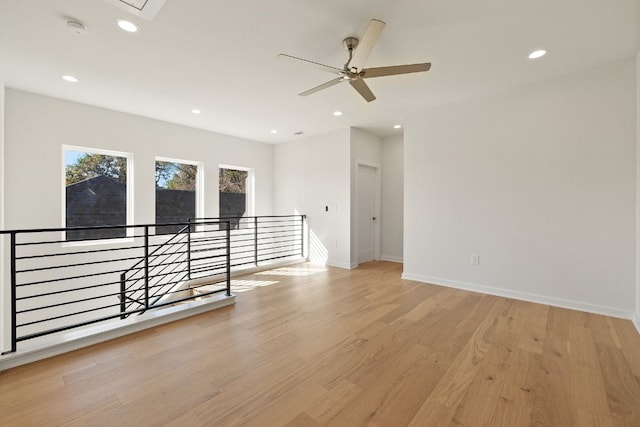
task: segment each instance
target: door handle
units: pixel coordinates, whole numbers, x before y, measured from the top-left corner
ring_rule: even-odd
[[[374,220],[378,219],[376,217],[372,217],[372,220],[376,221]]]

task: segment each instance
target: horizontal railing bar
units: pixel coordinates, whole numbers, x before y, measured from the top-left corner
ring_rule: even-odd
[[[299,250],[299,242],[294,242],[295,244],[290,243],[290,241],[281,241],[277,242],[273,242],[270,246],[270,248],[277,248],[290,246],[293,247],[297,247]],[[267,251],[270,249],[263,249],[263,251]],[[279,246],[274,246],[279,244],[283,244]]]
[[[278,239],[283,239],[281,240],[275,240],[264,242],[265,241],[260,241],[259,240],[258,245],[266,245],[273,244],[286,243],[291,242],[298,245],[301,241],[301,239],[291,238],[287,239],[277,238]]]
[[[16,270],[16,273],[23,273],[41,271],[57,269],[66,268],[70,268],[89,265],[103,264],[108,263],[115,262],[119,262],[137,259],[139,259],[139,255],[134,257],[129,257],[98,261],[94,261],[56,266],[43,267],[28,269],[20,270]]]
[[[53,283],[68,280],[74,280],[84,278],[117,273],[121,273],[121,270],[115,270],[113,271],[102,272],[83,275],[72,276],[63,278],[54,279],[23,283],[15,285],[18,287],[21,287],[37,285],[48,283]]]
[[[271,253],[275,250],[281,250],[279,249],[290,250],[297,250],[299,253],[299,247],[297,247],[293,245],[283,245],[279,246],[274,246],[267,250],[262,251],[262,254],[267,254]]]
[[[21,324],[17,324],[17,327],[24,327],[46,322],[62,319],[92,312],[121,306],[119,302],[117,304],[102,306],[92,309],[84,310],[52,317],[47,319],[37,320]]]
[[[113,282],[108,282],[95,285],[88,286],[77,288],[66,289],[58,291],[25,296],[16,298],[16,301],[22,300],[26,300],[40,297],[56,295],[66,293],[98,288],[100,287],[117,285],[120,284],[120,281]]]
[[[34,333],[15,338],[19,342],[47,335],[97,323],[118,318],[119,318],[124,314],[129,315],[143,312],[147,310],[143,308],[128,312],[120,313],[99,318],[74,324],[56,328],[38,333]],[[175,300],[165,303],[157,304],[149,308],[158,308],[175,304],[180,302],[212,295],[225,291],[227,289],[222,289],[201,294],[197,296],[191,296]]]
[[[225,242],[227,237],[223,238],[219,238],[215,237],[217,238],[210,238],[206,239],[200,238],[192,238],[192,245],[201,246],[203,246],[208,243],[215,242]]]
[[[271,251],[263,255],[269,256],[275,254],[289,252],[297,250],[294,248],[290,248],[292,249],[286,249],[279,251]],[[262,260],[265,258],[261,257],[259,258]],[[299,254],[299,251],[298,252]]]
[[[140,239],[146,236],[143,234],[131,234],[129,235],[109,237],[98,237],[100,236],[86,238],[82,239],[69,239],[63,240],[61,239],[30,242],[17,243],[16,246],[33,246],[51,244],[62,244],[98,241],[118,240],[127,239]],[[168,234],[150,234],[149,237],[160,237],[170,235]],[[162,246],[160,245],[155,245],[153,246]],[[70,231],[75,231],[73,230],[67,230]],[[120,243],[118,242],[112,242],[115,243]]]
[[[104,252],[123,251],[139,249],[144,248],[144,245],[137,246],[133,246],[121,248],[114,248],[94,250],[81,251],[60,253],[44,254],[32,255],[28,256],[16,257],[16,260],[30,259],[39,258],[45,258],[50,257],[52,258],[60,256],[79,255],[84,254],[99,253]]]
[[[26,234],[30,234],[48,232],[79,231],[116,229],[125,229],[149,227],[181,226],[193,225],[195,223],[189,222],[178,222],[174,223],[155,223],[143,224],[121,225],[88,226],[76,227],[49,228],[33,229],[22,229],[0,230],[0,234],[9,234],[13,233]],[[214,225],[228,222],[229,221],[221,220],[216,221],[207,219],[203,219],[203,222],[197,222],[196,225]]]
[[[202,252],[206,252],[215,251],[226,250],[226,247],[221,247],[223,246],[217,247],[211,247],[204,249],[196,249],[191,251],[197,253]]]
[[[209,271],[218,270],[224,270],[226,267],[226,263],[220,263],[216,264],[212,263],[213,264],[202,264],[192,269],[193,272]]]
[[[298,214],[299,215],[271,215],[249,216],[227,216],[216,218],[202,217],[204,218],[193,218],[188,221],[198,224],[199,221],[205,221],[216,220],[222,221],[232,219],[238,219],[271,218],[295,218],[299,219],[302,217],[306,217],[306,215],[302,215]]]
[[[269,261],[277,259],[279,259],[296,256],[297,255],[299,255],[299,253],[293,253],[291,254],[278,256],[267,258],[262,259],[259,261]]]
[[[51,305],[26,309],[16,311],[17,314],[19,314],[31,312],[63,306],[72,304],[77,303],[95,300],[104,298],[117,296],[120,295],[120,291],[115,293],[107,294],[94,297],[72,300],[74,301],[68,301],[56,304],[51,304]]]

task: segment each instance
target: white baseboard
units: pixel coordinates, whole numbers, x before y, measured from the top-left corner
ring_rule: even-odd
[[[386,261],[398,263],[403,263],[403,258],[389,255],[381,255],[380,259],[384,261]]]
[[[632,320],[635,327],[638,333],[640,334],[640,314],[637,312],[633,314]]]
[[[423,275],[404,272],[401,277],[404,279],[465,290],[475,292],[503,297],[536,303],[569,309],[603,315],[631,320],[635,319],[632,311],[576,301],[517,291],[465,282],[451,280]],[[640,322],[634,322],[640,334]]]
[[[17,352],[0,356],[0,372],[15,367],[68,352],[102,342],[198,314],[233,304],[235,304],[235,295],[227,296],[223,294],[218,294],[207,298],[161,309],[150,311],[140,316],[131,316],[124,320],[120,320],[98,324],[88,327],[48,336],[18,344]]]
[[[325,264],[325,265],[339,268],[347,269],[349,269],[356,268],[351,265],[351,263],[347,262],[336,261],[328,260]]]

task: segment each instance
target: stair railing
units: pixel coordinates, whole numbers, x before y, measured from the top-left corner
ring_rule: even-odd
[[[184,223],[10,230],[0,231],[0,242],[6,256],[0,280],[9,286],[7,307],[10,311],[6,329],[7,343],[0,343],[1,349],[10,344],[10,349],[2,354],[16,352],[17,343],[109,320],[125,318],[148,310],[223,292],[231,296],[231,271],[291,257],[304,257],[305,237],[305,215],[222,218],[200,218]],[[189,279],[198,279],[201,287],[196,295],[187,295]],[[177,232],[170,235],[161,232],[168,226],[177,227]]]

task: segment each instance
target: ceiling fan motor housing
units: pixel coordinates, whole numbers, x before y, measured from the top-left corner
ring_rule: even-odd
[[[343,44],[346,50],[352,50],[356,48],[358,44],[359,41],[360,40],[354,37],[348,37],[343,40]]]

